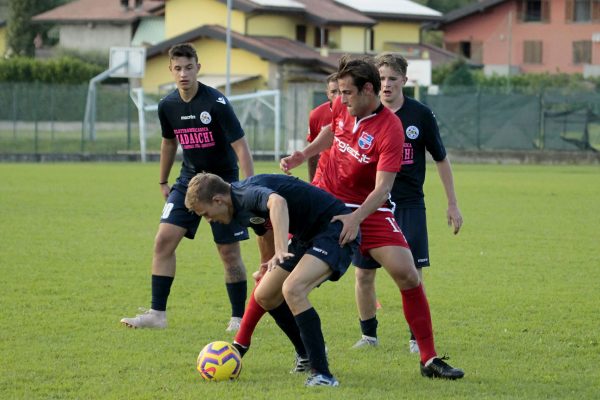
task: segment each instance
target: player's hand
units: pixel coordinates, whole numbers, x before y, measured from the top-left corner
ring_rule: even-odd
[[[354,213],[349,214],[345,214],[334,216],[331,220],[331,222],[340,221],[344,225],[340,234],[339,241],[340,246],[344,246],[346,244],[355,240],[358,235],[359,230],[360,222],[355,219]]]
[[[170,192],[170,187],[169,185],[165,183],[166,184],[160,184],[160,189],[162,194],[165,199],[165,201],[168,197]]]
[[[267,271],[268,263],[261,263],[259,267],[259,270],[255,271],[252,275],[253,279],[255,280],[255,284],[259,284],[258,283],[262,278]]]
[[[452,205],[448,207],[447,214],[448,227],[453,227],[453,232],[455,235],[458,234],[463,223],[463,219],[459,209],[456,205]]]
[[[267,262],[267,271],[271,271],[272,270],[277,266],[281,264],[287,259],[291,258],[295,255],[294,254],[287,252],[276,252],[274,256]]]
[[[290,156],[282,158],[280,161],[280,169],[289,176],[290,174],[290,170],[300,165],[304,162],[305,158],[304,153],[300,151],[294,151]]]

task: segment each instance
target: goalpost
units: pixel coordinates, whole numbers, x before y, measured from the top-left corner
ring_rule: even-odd
[[[246,94],[230,96],[228,99],[234,109],[244,131],[254,157],[278,160],[282,154],[281,147],[281,98],[279,90],[267,90]],[[131,90],[130,95],[138,111],[140,138],[141,161],[146,162],[146,140],[149,136],[160,134],[160,125],[157,114],[158,103],[154,102],[150,103],[144,93],[143,88],[136,88]]]

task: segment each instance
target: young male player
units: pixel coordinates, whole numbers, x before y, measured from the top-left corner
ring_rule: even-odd
[[[155,241],[152,265],[152,294],[151,309],[135,317],[121,319],[124,325],[135,328],[163,328],[167,327],[166,312],[167,301],[176,270],[176,260],[175,251],[183,237],[194,239],[201,217],[189,212],[184,203],[188,181],[200,171],[209,171],[222,177],[226,181],[231,182],[239,180],[238,160],[244,175],[248,177],[254,175],[252,159],[244,132],[227,99],[218,91],[199,82],[197,78],[200,68],[196,51],[192,45],[186,43],[173,46],[169,51],[169,68],[178,88],[160,101],[158,111],[163,137],[161,147],[159,179],[160,190],[166,200]],[[239,241],[248,239],[248,230],[238,225],[210,224],[219,255],[224,266],[226,286],[232,309],[232,316],[226,331],[237,331],[244,312],[247,286],[245,267],[241,258]],[[174,163],[178,144],[183,149],[183,161],[179,176],[171,188],[168,183],[169,174]]]
[[[432,155],[445,191],[448,206],[446,214],[448,225],[453,227],[454,234],[458,233],[463,223],[454,188],[452,169],[445,150],[434,114],[429,108],[412,98],[403,95],[403,88],[407,81],[407,61],[402,56],[389,53],[385,53],[376,57],[375,63],[379,70],[382,88],[380,96],[383,105],[395,113],[401,121],[404,128],[404,141],[402,167],[396,176],[391,193],[391,199],[396,205],[394,216],[407,240],[419,275],[422,281],[422,268],[430,265],[429,256],[425,205],[423,187],[426,171],[426,150]],[[377,331],[375,281],[376,269],[381,266],[375,262],[362,259],[356,265],[355,271],[356,281],[355,295],[359,314],[362,337],[353,347],[377,346]],[[412,332],[409,344],[410,352],[419,353],[419,348]]]
[[[333,102],[339,94],[337,80],[335,74],[332,74],[327,77],[327,95],[328,101],[318,106],[311,111],[309,115],[309,131],[307,137],[307,142],[312,143],[323,128],[331,123],[331,107]],[[309,182],[315,183],[318,179],[320,174],[320,166],[326,164],[329,154],[329,150],[327,149],[320,154],[314,156],[307,160]]]
[[[313,143],[281,160],[280,167],[286,173],[306,160],[331,146],[329,161],[323,170],[318,185],[331,193],[353,208],[354,212],[338,217],[344,224],[341,235],[341,241],[349,240],[360,228],[362,235],[360,249],[363,256],[374,260],[383,266],[400,289],[405,317],[420,347],[420,371],[423,376],[458,380],[464,376],[464,371],[452,367],[438,357],[435,349],[432,326],[428,302],[406,241],[394,217],[389,198],[396,174],[400,169],[404,138],[399,134],[403,129],[400,120],[388,109],[381,104],[379,97],[381,83],[377,67],[368,59],[351,59],[345,55],[340,61],[337,75],[340,95],[333,105],[331,126],[324,129]]]
[[[312,371],[306,382],[306,386],[338,386],[339,382],[334,378],[329,369],[319,316],[308,299],[308,294],[318,285],[329,279],[335,281],[343,275],[351,262],[352,254],[358,245],[356,241],[357,232],[340,240],[343,224],[337,220],[351,211],[340,201],[330,194],[299,179],[283,175],[258,175],[239,182],[227,183],[214,174],[200,173],[190,181],[185,201],[186,207],[210,221],[224,224],[235,223],[252,228],[259,235],[265,234],[270,224],[274,245],[274,255],[267,263],[267,270],[255,289],[254,296],[264,309],[268,310],[293,343],[299,355],[309,358]],[[294,234],[288,247],[288,233]]]

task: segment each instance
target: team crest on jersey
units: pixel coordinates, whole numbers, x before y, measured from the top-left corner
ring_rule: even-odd
[[[409,138],[414,140],[415,139],[419,136],[419,130],[416,126],[412,125],[406,129],[406,136]]]
[[[360,148],[364,150],[368,150],[372,146],[373,142],[373,136],[366,132],[362,132],[361,135],[358,140],[358,144]]]
[[[253,224],[261,224],[265,223],[266,220],[264,218],[260,217],[251,217],[249,221]]]
[[[206,111],[203,111],[200,115],[200,119],[202,123],[206,125],[210,123],[212,119],[210,113]]]
[[[224,97],[219,97],[216,101],[220,103],[225,105],[226,103],[226,101]]]
[[[343,131],[344,125],[344,124],[343,120],[339,120],[338,123],[338,129],[342,131]]]

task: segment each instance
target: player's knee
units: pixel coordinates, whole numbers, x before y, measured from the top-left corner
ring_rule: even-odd
[[[177,243],[176,239],[162,232],[160,232],[155,236],[154,249],[155,254],[159,255],[164,256],[172,254],[175,250]]]
[[[278,305],[277,302],[278,299],[271,293],[266,292],[262,291],[257,288],[254,293],[254,297],[256,301],[263,309],[268,311],[274,309]]]
[[[282,291],[285,301],[290,305],[295,304],[306,298],[306,294],[304,290],[298,285],[292,281],[286,280],[282,287]]]
[[[357,288],[366,289],[370,288],[374,286],[375,279],[376,273],[375,275],[375,270],[368,270],[359,268],[355,268],[355,283]]]

